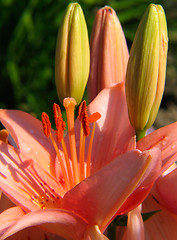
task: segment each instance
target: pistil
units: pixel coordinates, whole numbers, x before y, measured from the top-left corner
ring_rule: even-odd
[[[63,101],[63,105],[65,108],[67,117],[68,129],[69,140],[70,148],[71,158],[73,170],[74,178],[74,183],[75,185],[79,183],[79,179],[78,164],[76,148],[75,132],[74,127],[74,112],[76,104],[76,102],[74,98],[65,98]]]

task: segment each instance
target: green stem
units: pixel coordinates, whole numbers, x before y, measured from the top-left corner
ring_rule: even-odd
[[[136,131],[136,140],[137,142],[141,139],[146,135],[146,130],[139,130],[141,131]]]

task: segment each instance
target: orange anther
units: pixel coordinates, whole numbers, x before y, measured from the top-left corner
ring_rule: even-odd
[[[78,118],[81,122],[82,116],[82,111],[83,113],[84,104],[86,107],[85,100],[84,100],[80,103],[78,113]]]
[[[95,122],[101,118],[101,114],[98,112],[96,112],[94,113],[88,117],[89,122],[92,123],[90,122]]]
[[[42,118],[43,130],[46,137],[49,137],[51,132],[51,124],[49,119],[49,115],[48,117],[47,113],[43,112],[42,114]]]
[[[84,135],[87,136],[90,134],[90,130],[88,117],[87,110],[86,102],[84,99],[80,105],[79,109],[78,118],[81,122],[82,124]]]
[[[56,133],[57,141],[60,142],[61,142],[63,138],[63,134],[66,126],[65,122],[64,122],[62,117],[61,110],[58,104],[54,103],[53,106],[54,117],[56,126]]]
[[[56,135],[58,143],[59,142],[61,142],[63,138],[63,135],[64,131],[60,128],[59,127],[56,131]]]

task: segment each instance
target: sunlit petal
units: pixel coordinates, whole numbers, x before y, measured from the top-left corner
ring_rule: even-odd
[[[49,139],[44,136],[42,128],[42,124],[41,121],[40,121],[29,114],[21,111],[15,110],[0,110],[0,120],[5,127],[14,139],[17,146],[20,150],[28,155],[28,157],[39,163],[44,169],[53,174],[54,174],[54,160],[56,155],[53,147]]]
[[[1,237],[0,240],[4,239],[21,230],[32,226],[39,226],[43,229],[48,231],[54,234],[56,234],[66,239],[70,240],[76,240],[81,239],[84,234],[84,232],[87,227],[87,223],[81,218],[73,213],[62,210],[56,209],[50,209],[52,210],[46,209],[48,210],[41,210],[34,212],[29,213],[20,218],[20,219],[10,227],[7,230]]]
[[[147,212],[159,210],[161,211],[157,213],[146,221],[144,222],[145,228],[145,239],[148,240],[155,240],[159,239],[162,240],[168,239],[172,240],[176,240],[177,232],[177,216],[169,212],[163,208],[153,199],[151,195],[145,200],[145,202],[143,204],[143,212]]]
[[[155,150],[151,152],[145,152],[143,153],[135,150],[124,154],[120,156],[96,173],[83,181],[74,188],[68,192],[66,194],[63,199],[62,207],[75,212],[86,219],[92,225],[98,224],[102,229],[109,221],[114,215],[128,197],[135,189],[145,172],[149,166],[151,160],[158,161],[159,152]]]

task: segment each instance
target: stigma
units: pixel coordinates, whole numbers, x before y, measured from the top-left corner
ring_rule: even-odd
[[[72,188],[80,182],[89,176],[91,171],[91,160],[92,148],[95,130],[96,125],[96,121],[101,117],[100,113],[96,112],[88,116],[87,108],[85,100],[80,104],[78,114],[78,118],[81,124],[80,128],[79,151],[77,151],[76,142],[77,141],[75,133],[75,112],[76,102],[74,98],[64,98],[63,105],[66,111],[67,122],[68,132],[69,145],[68,149],[64,139],[64,132],[66,125],[63,119],[62,115],[61,110],[58,104],[54,103],[53,106],[54,117],[56,129],[56,138],[53,137],[51,133],[51,125],[48,114],[43,111],[42,116],[43,131],[46,137],[49,137],[51,140],[57,156],[63,177],[63,184],[62,184],[66,191],[70,190]],[[87,154],[85,151],[86,138],[91,134],[89,142]],[[61,144],[61,148],[63,153],[59,150],[57,142]],[[93,123],[91,130],[90,123]]]

